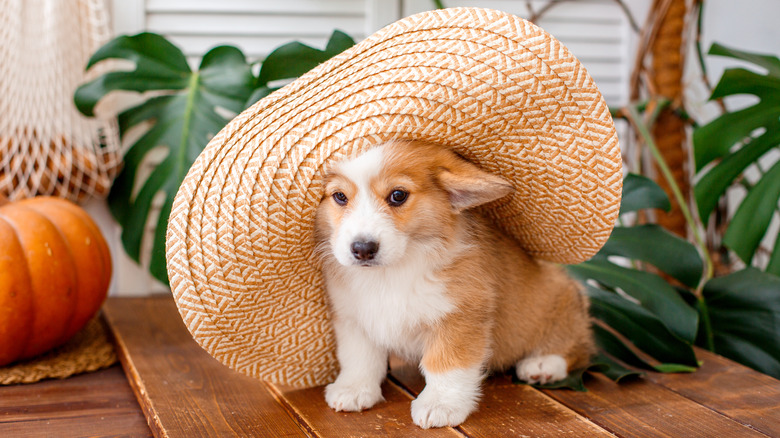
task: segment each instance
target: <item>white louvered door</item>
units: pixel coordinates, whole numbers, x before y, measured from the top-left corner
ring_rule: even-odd
[[[294,40],[321,48],[334,29],[339,29],[359,40],[388,23],[417,12],[432,9],[434,3],[429,0],[159,0],[112,0],[115,12],[114,25],[117,33],[134,33],[146,30],[162,34],[181,47],[188,57],[195,59],[219,43],[239,46],[250,59],[260,59],[281,44]],[[543,14],[538,24],[563,42],[584,64],[595,80],[610,105],[625,104],[635,39],[625,14],[614,0],[577,0],[561,2]],[[444,0],[445,6],[474,6],[500,9],[529,19],[528,4],[535,11],[542,9],[550,0]],[[627,0],[628,4],[642,15],[651,0]]]

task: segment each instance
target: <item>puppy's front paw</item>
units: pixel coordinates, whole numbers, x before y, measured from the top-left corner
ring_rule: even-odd
[[[423,391],[411,404],[411,412],[414,423],[425,429],[433,427],[456,426],[462,423],[474,409],[476,405],[476,401],[468,400],[446,400],[441,398],[430,392]]]
[[[327,386],[325,390],[325,398],[328,405],[334,410],[352,412],[368,409],[384,399],[382,395],[380,386],[359,384],[342,384],[337,381]]]
[[[526,358],[518,362],[516,366],[516,373],[519,379],[527,382],[533,384],[537,383],[542,384],[552,383],[564,379],[567,375],[567,364],[564,358],[559,355],[546,355]]]

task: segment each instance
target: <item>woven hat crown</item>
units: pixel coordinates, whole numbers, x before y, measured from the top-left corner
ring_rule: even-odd
[[[560,42],[530,22],[509,14],[485,9],[461,8],[426,12],[395,22],[241,113],[215,136],[192,166],[174,201],[166,240],[170,283],[183,319],[197,341],[220,361],[244,373],[281,383],[299,385],[323,384],[332,378],[337,368],[322,279],[313,251],[312,230],[315,210],[321,199],[323,170],[336,160],[353,156],[391,139],[414,139],[446,145],[477,165],[512,182],[516,193],[489,205],[484,211],[496,224],[534,256],[561,263],[575,263],[591,257],[606,242],[618,214],[622,179],[620,153],[612,120],[604,100],[583,66]]]

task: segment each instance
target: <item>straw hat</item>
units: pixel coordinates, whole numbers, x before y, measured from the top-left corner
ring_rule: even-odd
[[[536,257],[560,263],[577,263],[594,255],[608,238],[618,213],[621,189],[621,158],[614,126],[603,98],[580,62],[557,40],[530,22],[509,14],[485,9],[461,8],[426,12],[398,21],[323,64],[241,113],[216,135],[192,166],[174,201],[167,234],[168,276],[182,317],[195,339],[212,355],[232,368],[258,378],[299,386],[325,384],[336,375],[335,342],[329,323],[326,297],[312,242],[313,216],[323,194],[322,170],[336,160],[354,156],[389,139],[417,139],[446,145],[484,169],[499,174],[514,184],[517,192],[484,208],[500,227]]]

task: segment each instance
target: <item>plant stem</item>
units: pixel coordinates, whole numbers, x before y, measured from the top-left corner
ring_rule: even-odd
[[[193,72],[190,78],[187,89],[188,93],[183,116],[182,136],[179,148],[179,157],[176,163],[181,163],[186,162],[184,158],[188,151],[189,134],[191,136],[190,126],[193,116],[196,94],[197,94],[200,81],[200,72]],[[178,177],[180,181],[184,179],[188,170],[187,168],[179,168],[179,176]]]
[[[707,67],[704,58],[702,46],[702,39],[701,37],[703,25],[703,15],[704,5],[702,0],[696,0],[693,8],[698,8],[697,12],[696,29],[695,46],[697,55],[697,59],[700,69],[701,69],[704,82],[708,89],[708,90],[712,91],[712,87],[707,76]]]
[[[432,0],[435,8],[438,9],[445,9],[445,7],[443,3],[443,0]]]
[[[708,72],[704,56],[704,51],[702,47],[703,16],[704,10],[704,0],[695,0],[693,7],[698,8],[696,12],[697,13],[696,26],[695,46],[698,64],[701,70],[702,82],[710,93],[712,93],[713,89],[708,77]],[[723,113],[727,112],[723,99],[721,98],[715,100]]]
[[[642,119],[636,107],[630,104],[627,108],[629,117],[648,147],[660,170],[663,176],[667,181],[685,219],[692,231],[696,245],[697,245],[705,262],[705,270],[703,278],[695,292],[696,296],[701,298],[701,289],[704,283],[712,277],[713,273],[713,263],[710,256],[697,224],[693,217],[685,199],[668,166],[656,145],[649,131],[648,126]],[[654,120],[660,110],[669,104],[668,100],[658,102],[653,112],[653,116],[650,120]]]
[[[528,19],[528,21],[535,23],[549,10],[553,7],[567,0],[549,0],[542,8],[537,11],[533,12],[531,11],[531,7],[530,2],[527,2],[528,8],[531,13]]]
[[[710,316],[708,307],[705,300],[702,296],[698,296],[698,301],[700,313],[700,331],[702,328],[705,332],[704,334],[705,346],[708,350],[714,352],[715,350],[714,338]]]
[[[633,16],[630,10],[623,0],[614,0],[622,10],[627,18],[631,27],[636,34],[640,31],[640,28]]]

